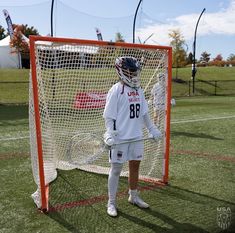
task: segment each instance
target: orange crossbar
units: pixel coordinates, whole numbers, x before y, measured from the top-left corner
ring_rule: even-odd
[[[123,42],[110,42],[106,41],[90,40],[79,39],[71,38],[64,38],[54,37],[30,36],[31,40],[36,41],[44,41],[58,43],[78,44],[97,45],[106,46],[108,45],[118,47],[126,47],[137,48],[150,49],[154,49],[158,48],[160,49],[171,50],[171,47],[169,46],[152,45],[142,44],[135,44]]]

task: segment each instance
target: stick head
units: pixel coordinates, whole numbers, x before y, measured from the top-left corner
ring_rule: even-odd
[[[100,158],[103,154],[105,150],[106,149],[102,139],[96,135],[91,133],[79,133],[75,135],[74,135],[70,140],[67,151],[67,155],[70,161],[80,165],[89,164]]]

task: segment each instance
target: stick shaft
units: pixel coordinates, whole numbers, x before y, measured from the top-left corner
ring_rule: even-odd
[[[143,138],[135,140],[129,140],[118,143],[111,146],[112,147],[113,147],[124,144],[136,142],[148,140],[152,139],[153,141],[153,137],[146,137],[148,138]]]

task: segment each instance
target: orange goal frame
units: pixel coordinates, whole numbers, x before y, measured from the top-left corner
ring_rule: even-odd
[[[45,185],[44,167],[43,160],[42,137],[39,106],[38,92],[37,85],[38,87],[37,78],[36,67],[35,44],[38,41],[43,41],[57,43],[77,44],[82,45],[94,45],[107,46],[136,48],[151,49],[155,49],[157,48],[166,50],[168,54],[168,62],[167,66],[168,72],[168,79],[167,88],[168,96],[167,94],[166,132],[165,138],[166,145],[164,163],[164,172],[163,183],[168,184],[169,163],[170,143],[170,127],[171,95],[172,63],[172,48],[168,46],[161,46],[141,44],[136,44],[121,42],[112,42],[92,40],[87,40],[67,38],[44,37],[40,36],[30,36],[30,56],[31,70],[31,74],[33,93],[33,98],[35,117],[36,136],[39,172],[41,195],[41,210],[45,212],[48,211],[48,207],[49,185]]]

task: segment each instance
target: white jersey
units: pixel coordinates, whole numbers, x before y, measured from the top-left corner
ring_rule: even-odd
[[[143,135],[143,117],[148,111],[148,107],[144,95],[143,90],[140,88],[136,90],[119,82],[112,86],[112,87],[109,91],[107,96],[106,103],[103,115],[104,118],[109,118],[115,120],[116,129],[118,132],[118,136],[119,140],[128,140],[144,136]]]
[[[155,108],[160,109],[164,109],[165,107],[165,91],[164,86],[162,86],[159,82],[157,83],[153,86],[153,87],[151,91],[151,95],[153,96],[153,103]]]

